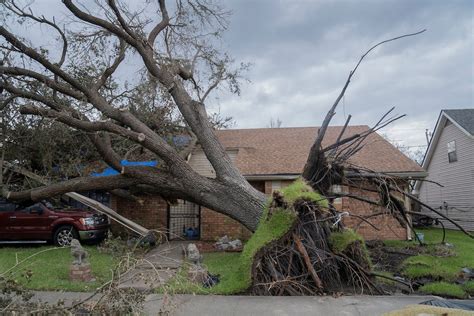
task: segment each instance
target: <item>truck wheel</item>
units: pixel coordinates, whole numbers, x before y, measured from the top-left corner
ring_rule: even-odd
[[[69,225],[63,225],[65,226],[61,226],[55,231],[53,239],[55,245],[62,247],[69,246],[73,238],[74,239],[78,239],[78,234],[76,230],[73,226]]]

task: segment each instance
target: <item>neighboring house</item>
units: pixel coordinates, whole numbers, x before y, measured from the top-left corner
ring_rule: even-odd
[[[426,179],[440,184],[424,181],[418,182],[415,189],[419,191],[420,200],[453,219],[463,227],[474,232],[474,109],[457,109],[455,110],[442,110],[440,114],[422,166],[429,173]],[[456,228],[451,223],[444,222],[448,228]],[[430,212],[425,208],[421,207],[423,212]]]
[[[275,128],[220,130],[215,132],[232,160],[246,178],[254,187],[268,195],[274,190],[284,187],[300,176],[309,152],[317,134],[318,127],[309,127],[305,128]],[[186,235],[205,240],[214,240],[224,234],[245,239],[251,234],[233,219],[196,204],[185,201],[180,201],[173,205],[169,205],[161,198],[154,196],[142,196],[145,202],[141,204],[113,196],[111,204],[118,212],[144,226],[168,232],[170,238]],[[349,160],[352,164],[399,177],[401,187],[408,190],[408,181],[427,175],[422,168],[403,154],[378,134],[373,133],[366,139],[364,148]],[[380,216],[370,220],[381,230],[376,230],[365,223],[360,224],[358,231],[367,239],[405,239],[410,237],[407,227],[401,226],[392,216]],[[377,207],[358,201],[340,198],[333,202],[337,209],[343,209],[358,215],[365,215],[377,212]],[[190,156],[189,163],[198,173],[210,177],[215,177],[214,170],[201,149],[197,147]],[[333,144],[343,128],[335,126],[328,129],[323,145]],[[368,126],[349,126],[346,131],[345,136],[367,131]],[[348,226],[359,224],[361,220],[352,217],[343,219]],[[338,187],[333,189],[356,194],[358,190]],[[363,193],[367,196],[371,193]]]

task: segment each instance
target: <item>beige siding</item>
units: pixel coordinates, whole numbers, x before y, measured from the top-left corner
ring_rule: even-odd
[[[446,215],[454,219],[465,228],[474,232],[474,139],[469,137],[454,124],[448,124],[443,129],[429,165],[427,169],[428,175],[427,179],[440,183],[444,187],[440,187],[435,184],[426,182],[422,183],[420,187],[420,197],[422,201]],[[456,142],[457,162],[448,163],[447,143],[454,140]],[[445,200],[448,205],[447,211],[442,207]],[[445,223],[448,228],[455,228],[452,224]],[[424,211],[432,213],[425,209]]]
[[[198,149],[193,152],[189,161],[189,165],[197,172],[202,175],[211,178],[216,178],[215,171],[202,149]],[[227,152],[233,163],[237,155],[237,150],[227,150]]]

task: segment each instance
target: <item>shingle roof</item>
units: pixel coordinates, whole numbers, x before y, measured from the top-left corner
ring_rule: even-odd
[[[458,124],[471,135],[474,135],[474,109],[453,109],[449,110],[441,110],[444,112],[453,120]]]
[[[310,148],[314,141],[319,127],[304,127],[300,128],[276,128],[220,130],[216,132],[221,143],[228,149],[239,149],[235,162],[240,171],[245,175],[263,175],[300,174],[306,161]],[[350,159],[351,163],[379,172],[423,172],[422,168],[402,153],[378,134],[373,133],[366,139],[364,148]],[[331,144],[336,140],[343,126],[333,126],[328,128],[323,146]],[[349,126],[343,136],[345,137],[368,130],[368,126]]]

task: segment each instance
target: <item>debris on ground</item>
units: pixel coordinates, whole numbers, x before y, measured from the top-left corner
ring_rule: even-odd
[[[470,311],[474,311],[474,301],[470,300],[469,302],[468,300],[460,302],[459,300],[437,299],[434,299],[419,303],[423,305],[438,306],[436,307],[451,308],[460,309]]]
[[[209,288],[219,283],[220,281],[220,276],[218,275],[214,275],[210,273],[208,273],[208,277],[207,278],[203,283],[203,285],[205,288]]]
[[[217,250],[224,251],[238,251],[242,250],[243,245],[241,241],[242,240],[236,239],[233,240],[226,235],[222,237],[214,244],[214,246]]]
[[[196,284],[203,284],[207,282],[209,273],[208,272],[206,268],[200,266],[194,265],[189,268],[188,273],[188,280]]]

